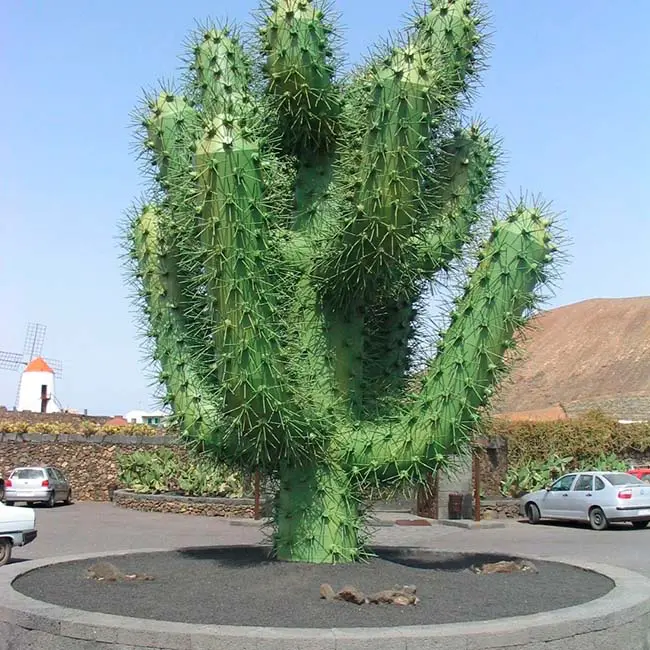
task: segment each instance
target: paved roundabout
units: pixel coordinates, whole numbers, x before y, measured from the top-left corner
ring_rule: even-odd
[[[650,626],[650,579],[622,568],[597,563],[570,561],[568,571],[576,571],[574,567],[599,574],[598,578],[609,583],[606,589],[600,584],[600,596],[582,603],[530,614],[467,622],[360,627],[356,626],[297,627],[257,625],[216,625],[158,620],[74,609],[31,597],[19,591],[40,571],[46,572],[94,561],[101,556],[126,563],[135,551],[86,554],[21,562],[6,566],[0,574],[0,638],[4,643],[0,648],[19,650],[38,648],[53,650],[137,650],[147,648],[161,650],[326,650],[383,650],[505,648],[536,650],[583,650],[587,648],[638,650],[647,649]],[[552,562],[566,563],[566,558],[534,557],[525,556],[540,564],[540,576]],[[427,550],[402,548],[398,551],[406,557],[420,557]],[[156,555],[169,553],[170,549],[143,549],[136,552]],[[174,594],[178,600],[191,599],[193,595],[179,590]],[[190,551],[196,554],[207,553],[207,548]],[[553,592],[547,594],[552,608]],[[186,555],[189,549],[177,549]],[[566,589],[566,584],[558,585],[558,589]],[[493,597],[500,598],[497,589]]]

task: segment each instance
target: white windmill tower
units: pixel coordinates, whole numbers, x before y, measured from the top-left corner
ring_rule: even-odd
[[[46,359],[41,356],[45,336],[46,326],[36,323],[29,323],[27,330],[24,347],[23,354],[0,351],[0,368],[10,370],[22,370],[15,404],[16,410],[46,413],[54,413],[63,410],[55,396],[55,378],[62,378],[62,365],[60,361],[52,359]]]

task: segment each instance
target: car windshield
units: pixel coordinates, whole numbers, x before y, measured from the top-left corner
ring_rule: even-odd
[[[11,478],[24,479],[38,479],[43,477],[43,471],[39,469],[18,469],[11,473]]]
[[[610,484],[615,486],[622,485],[629,485],[644,484],[644,482],[632,475],[624,473],[607,473],[602,475]]]

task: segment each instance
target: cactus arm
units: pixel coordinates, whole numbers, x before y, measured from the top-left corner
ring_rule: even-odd
[[[414,26],[414,41],[429,53],[431,65],[441,72],[439,78],[442,102],[441,108],[455,109],[459,107],[463,96],[469,89],[471,80],[475,77],[481,66],[484,38],[481,29],[484,19],[477,0],[428,0],[429,10],[417,17]]]
[[[156,99],[148,102],[148,113],[143,121],[147,138],[143,145],[150,153],[151,161],[158,170],[157,181],[163,192],[166,208],[158,213],[159,228],[164,232],[166,251],[166,272],[171,275],[168,288],[173,286],[173,293],[181,311],[187,319],[191,312],[193,289],[191,279],[191,269],[187,263],[191,257],[189,250],[193,245],[195,231],[194,224],[195,215],[192,207],[193,185],[190,179],[192,168],[191,147],[199,131],[199,119],[197,114],[187,103],[184,98],[169,92],[161,92]]]
[[[204,32],[200,42],[195,44],[193,51],[193,73],[192,84],[197,101],[201,106],[204,117],[207,121],[219,115],[230,115],[244,120],[253,116],[257,108],[248,89],[251,78],[251,64],[242,47],[236,34],[228,27],[217,29],[210,29]]]
[[[274,0],[268,2],[263,24],[260,30],[262,50],[267,57],[264,70],[267,80],[267,94],[271,101],[272,110],[275,114],[282,146],[286,152],[296,154],[299,158],[310,157],[313,153],[329,151],[335,143],[340,105],[339,91],[333,82],[334,70],[329,40],[332,31],[325,19],[324,13],[309,0]]]
[[[549,230],[550,225],[541,209],[520,206],[514,209],[507,220],[495,224],[490,241],[483,250],[482,258],[452,316],[451,324],[441,340],[438,354],[430,365],[421,391],[408,411],[401,419],[374,431],[370,428],[361,432],[343,450],[347,466],[353,466],[357,472],[373,472],[376,476],[385,478],[401,473],[408,473],[419,466],[435,466],[449,454],[460,449],[469,438],[478,418],[479,409],[486,404],[500,375],[503,353],[513,344],[513,335],[534,303],[535,290],[545,281],[544,270],[549,263],[553,247]]]
[[[498,150],[496,141],[479,122],[466,129],[458,129],[451,138],[442,143],[437,152],[437,162],[432,174],[433,185],[428,198],[431,215],[431,224],[413,238],[412,244],[417,252],[417,268],[422,277],[432,280],[438,271],[448,268],[451,261],[461,257],[464,245],[472,240],[472,228],[480,220],[482,208],[495,180]],[[368,317],[364,330],[366,341],[364,371],[364,393],[367,399],[401,396],[405,388],[408,371],[411,365],[411,341],[415,331],[414,322],[419,294],[416,290],[412,298],[392,299],[368,309]]]
[[[178,287],[174,277],[168,273],[168,266],[175,264],[165,249],[164,239],[160,227],[162,210],[150,205],[144,207],[131,224],[131,243],[136,261],[136,274],[142,287],[149,324],[155,344],[155,355],[162,368],[161,378],[167,389],[167,400],[181,420],[183,430],[190,439],[218,452],[225,450],[225,439],[218,436],[221,431],[218,414],[211,399],[214,395],[214,389],[204,379],[206,375],[194,352],[192,342],[188,337],[185,319],[178,296]]]
[[[474,3],[469,0],[455,2],[435,1],[428,13],[418,19],[406,43],[358,74],[355,83],[365,89],[353,88],[346,96],[357,102],[365,96],[364,104],[357,107],[363,132],[359,151],[344,149],[342,153],[343,179],[348,178],[346,193],[352,197],[340,234],[325,252],[318,266],[318,276],[325,294],[342,304],[360,294],[368,302],[402,285],[407,295],[417,278],[409,244],[413,236],[421,230],[430,211],[422,189],[430,180],[427,164],[438,131],[459,102],[475,63],[481,43],[478,27],[479,19],[472,11]],[[333,279],[344,288],[330,286]],[[359,145],[354,138],[351,145],[356,149]]]
[[[367,121],[360,152],[342,152],[343,162],[347,167],[342,176],[349,179],[347,193],[353,198],[348,208],[341,233],[331,244],[318,268],[328,299],[343,305],[355,296],[367,302],[387,287],[396,285],[408,268],[400,258],[405,245],[416,230],[418,215],[422,212],[419,197],[419,187],[423,181],[430,108],[428,72],[419,53],[410,49],[397,49],[388,63],[378,65],[371,75]],[[337,288],[326,286],[336,276]]]
[[[239,435],[244,456],[252,455],[259,466],[269,466],[284,456],[295,457],[310,454],[318,442],[319,427],[313,422],[306,421],[302,410],[298,408],[284,378],[284,370],[280,361],[277,309],[274,304],[275,288],[269,280],[267,247],[268,225],[260,167],[260,152],[257,143],[245,138],[235,122],[226,118],[215,117],[197,146],[196,163],[201,211],[201,242],[204,253],[208,308],[216,358],[215,362],[216,380],[222,391],[223,408]]]
[[[424,277],[431,279],[440,269],[447,269],[450,262],[461,256],[464,245],[472,240],[472,227],[479,222],[482,208],[495,183],[499,148],[493,136],[480,123],[475,123],[468,128],[457,130],[452,138],[443,144],[439,153],[441,161],[436,170],[431,202],[435,214],[431,225],[415,238],[415,246],[418,253],[418,265]]]

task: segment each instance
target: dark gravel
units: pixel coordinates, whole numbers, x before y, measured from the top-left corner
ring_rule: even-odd
[[[539,573],[475,575],[469,566],[510,558],[504,556],[423,552],[413,555],[396,551],[379,551],[380,556],[362,564],[333,566],[286,563],[269,560],[262,546],[235,549],[206,549],[122,556],[104,558],[126,573],[146,573],[155,577],[154,581],[133,583],[109,583],[86,579],[86,569],[93,561],[59,564],[30,572],[13,583],[18,591],[34,598],[67,607],[142,618],[205,624],[295,627],[366,627],[460,622],[530,614],[580,604],[602,596],[613,588],[613,582],[604,576],[567,565],[547,562],[536,562]],[[326,581],[337,590],[345,584],[356,585],[366,593],[408,584],[416,585],[421,602],[417,606],[401,607],[393,605],[357,605],[341,602],[327,602],[319,598],[319,586]]]

